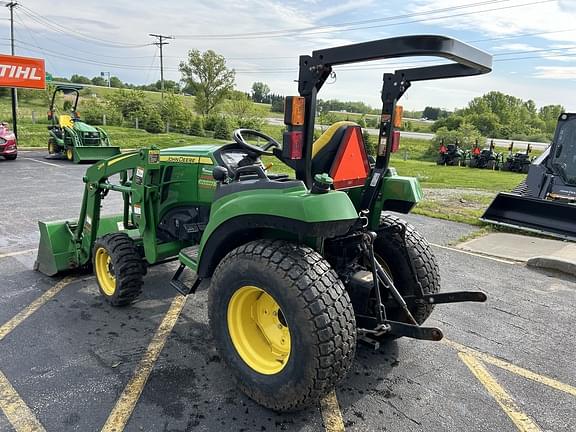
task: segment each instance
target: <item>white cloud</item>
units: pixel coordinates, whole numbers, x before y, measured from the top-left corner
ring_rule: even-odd
[[[536,78],[550,79],[563,80],[576,80],[576,67],[568,66],[538,66],[535,68],[537,72],[533,76]]]

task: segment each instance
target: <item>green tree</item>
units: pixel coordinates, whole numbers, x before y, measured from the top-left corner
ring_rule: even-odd
[[[466,121],[475,126],[482,135],[489,137],[493,137],[498,136],[501,126],[499,119],[497,115],[493,113],[484,113],[480,114],[476,114],[470,115],[466,117]]]
[[[112,76],[110,79],[110,86],[114,88],[122,88],[124,87],[124,83],[117,77],[116,76]]]
[[[259,129],[262,127],[266,113],[264,109],[254,104],[246,95],[241,93],[234,99],[229,102],[227,112],[231,117],[235,127],[242,128]]]
[[[107,86],[108,84],[107,80],[104,78],[100,76],[96,76],[91,79],[91,83],[94,85],[101,86]]]
[[[186,130],[190,127],[191,114],[184,104],[181,97],[178,96],[171,92],[167,92],[159,106],[160,114],[162,119],[165,124],[169,124],[171,129],[174,129],[182,131]]]
[[[268,85],[262,82],[254,82],[252,86],[252,100],[255,102],[262,103],[267,102],[269,97],[270,89]]]
[[[472,125],[464,122],[459,128],[451,130],[445,127],[443,127],[437,130],[429,151],[434,154],[437,154],[438,148],[443,140],[445,144],[449,144],[458,142],[460,146],[470,150],[477,141],[482,146],[485,141],[485,137]]]
[[[538,113],[538,117],[545,123],[545,131],[549,133],[553,133],[556,127],[557,120],[562,113],[565,112],[565,108],[561,105],[548,105],[540,108]]]
[[[95,98],[82,98],[80,104],[80,109],[83,120],[92,125],[102,125],[104,114],[106,117],[106,124],[109,125],[120,126],[122,122],[122,114],[114,107],[105,101]]]
[[[227,118],[223,116],[219,116],[219,117],[214,128],[214,137],[221,139],[230,139],[232,131],[230,124]]]
[[[70,81],[73,83],[84,84],[91,84],[91,80],[90,79],[86,77],[81,75],[73,74],[70,79]]]
[[[186,86],[192,89],[195,96],[195,107],[197,112],[203,115],[207,115],[213,112],[225,98],[228,92],[234,88],[235,72],[227,68],[225,58],[211,50],[206,51],[202,54],[198,49],[189,51],[187,62],[181,62],[179,68]]]
[[[107,101],[120,112],[124,118],[131,119],[137,118],[141,119],[145,118],[145,114],[149,107],[144,92],[140,90],[131,90],[122,89],[109,93],[106,97]]]
[[[203,122],[203,120],[201,116],[197,116],[192,120],[189,132],[189,134],[195,136],[201,136],[199,137],[205,136],[205,132]]]
[[[162,133],[165,129],[165,125],[162,119],[159,111],[156,107],[152,106],[147,110],[145,119],[144,120],[144,128],[147,132],[154,133]]]

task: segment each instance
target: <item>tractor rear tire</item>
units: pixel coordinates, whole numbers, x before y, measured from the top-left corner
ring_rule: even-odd
[[[110,233],[96,240],[94,244],[92,262],[100,293],[113,306],[125,306],[133,302],[142,293],[143,277],[146,272],[146,266],[134,241],[126,233]]]
[[[276,411],[294,411],[315,404],[346,376],[354,359],[356,344],[356,326],[353,308],[343,283],[325,259],[310,247],[279,240],[257,240],[234,249],[220,262],[214,273],[208,295],[208,311],[211,329],[218,351],[231,372],[238,387],[248,396],[261,405]]]
[[[390,272],[394,284],[403,296],[417,295],[421,287],[424,294],[434,294],[440,292],[440,277],[438,264],[429,244],[424,237],[420,235],[412,225],[393,215],[383,214],[380,219],[380,224],[377,230],[377,237],[375,243],[375,253],[378,260],[384,263],[383,267]],[[407,301],[411,313],[418,323],[421,324],[430,316],[435,306],[422,302]],[[390,320],[406,322],[406,317],[403,311],[398,308],[390,310],[387,314]]]

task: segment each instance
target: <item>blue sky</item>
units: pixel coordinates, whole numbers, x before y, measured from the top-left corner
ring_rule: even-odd
[[[443,34],[466,41],[494,55],[494,69],[491,74],[479,77],[415,83],[402,101],[407,109],[422,109],[426,104],[451,109],[463,106],[472,98],[491,90],[503,91],[525,99],[533,99],[538,106],[558,103],[576,112],[576,102],[573,96],[576,78],[576,0],[321,0],[254,0],[182,1],[118,0],[112,3],[102,1],[22,0],[23,8],[16,9],[16,54],[47,58],[47,70],[58,76],[78,73],[92,77],[106,70],[128,82],[143,83],[159,80],[159,63],[157,51],[147,33],[161,33],[176,36],[165,49],[165,78],[179,80],[178,64],[190,48],[211,49],[227,57],[229,66],[237,70],[237,89],[248,91],[254,81],[265,81],[276,93],[296,95],[297,57],[320,48],[409,34]],[[371,66],[365,70],[337,69],[337,81],[323,88],[320,97],[364,101],[373,106],[379,106],[379,92],[382,72],[392,71],[399,61],[382,62],[382,69]],[[0,49],[8,53],[8,9],[0,18]],[[240,38],[229,34],[264,33]],[[346,24],[368,20],[372,23]]]

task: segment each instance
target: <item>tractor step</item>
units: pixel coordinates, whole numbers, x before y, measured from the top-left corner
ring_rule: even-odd
[[[454,292],[449,292],[423,295],[422,299],[425,303],[434,304],[441,304],[463,302],[484,302],[488,299],[485,293],[478,291],[452,291]]]
[[[200,285],[201,279],[197,277],[191,287],[187,285],[179,279],[183,272],[186,267],[184,264],[180,264],[180,265],[170,282],[170,285],[183,296],[187,296],[188,294],[195,293],[199,285]]]
[[[178,256],[180,262],[184,265],[192,269],[193,270],[197,270],[199,251],[199,245],[193,245],[195,246],[188,247],[181,250]]]

